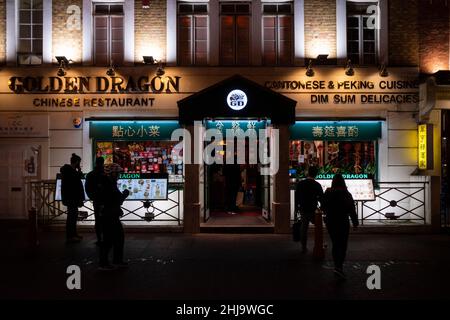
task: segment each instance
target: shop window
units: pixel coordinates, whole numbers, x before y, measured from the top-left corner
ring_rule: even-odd
[[[358,65],[377,65],[378,47],[378,40],[377,29],[371,25],[373,19],[368,11],[369,6],[377,5],[373,2],[365,3],[351,2],[347,2],[347,55],[350,60],[351,58],[352,63]]]
[[[18,65],[34,65],[42,63],[43,41],[43,0],[20,0],[18,10],[18,27],[17,50]]]
[[[376,141],[325,141],[321,140],[315,141],[295,140],[290,143],[290,172],[291,178],[301,179],[306,177],[307,169],[311,166],[317,166],[319,169],[319,175],[330,175],[338,173],[345,174],[366,174],[374,178],[376,177],[377,173],[376,148]]]
[[[263,27],[263,32],[262,36],[263,40],[263,61],[264,65],[288,65],[292,64],[293,52],[293,26],[292,3],[283,3],[281,4],[264,4],[262,21]]]
[[[251,18],[250,3],[220,3],[220,60],[222,65],[250,65],[250,40]]]
[[[206,65],[208,62],[208,9],[207,4],[196,4],[178,3],[178,63],[181,65]]]
[[[123,4],[103,4],[94,4],[94,52],[95,64],[99,66],[107,66],[111,64],[118,65],[123,64],[124,56],[124,15]]]
[[[117,163],[123,168],[125,173],[167,173],[169,176],[169,182],[183,182],[183,154],[182,150],[175,150],[178,142],[168,141],[97,141],[95,145],[97,158],[101,156],[105,158],[105,164]]]

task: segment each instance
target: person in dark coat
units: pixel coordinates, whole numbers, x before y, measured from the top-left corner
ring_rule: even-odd
[[[81,241],[82,237],[77,234],[77,230],[78,208],[83,206],[85,198],[84,190],[82,182],[83,174],[80,168],[81,158],[74,153],[71,157],[70,164],[65,165],[60,168],[61,178],[61,191],[62,203],[67,207],[66,238],[68,243]]]
[[[113,164],[105,166],[105,173],[108,177],[101,186],[101,200],[104,205],[101,212],[101,216],[103,235],[103,241],[100,248],[99,270],[112,270],[116,267],[127,267],[127,263],[123,261],[124,241],[124,233],[122,224],[120,218],[123,214],[121,206],[129,194],[129,190],[120,191],[117,186],[118,177],[120,172],[122,172],[122,168],[118,164]],[[109,253],[112,247],[113,251],[113,267],[109,262]]]
[[[102,209],[104,204],[102,201],[100,192],[102,186],[107,178],[104,172],[104,158],[99,156],[96,160],[96,165],[94,169],[87,174],[86,178],[85,189],[89,199],[93,201],[93,205],[95,220],[95,230],[97,239],[96,245],[100,245],[102,241],[102,233],[100,213]]]
[[[307,235],[308,231],[309,223],[314,221],[314,217],[316,209],[318,208],[318,204],[321,199],[323,194],[323,190],[321,185],[314,179],[317,175],[318,171],[317,167],[311,166],[308,170],[308,174],[307,178],[302,180],[297,184],[295,194],[295,200],[296,212],[300,212],[301,229],[300,236],[300,241],[302,245],[302,251],[304,254],[307,250]]]
[[[349,218],[350,218],[355,229],[359,225],[354,202],[353,197],[347,189],[344,178],[341,174],[336,174],[333,179],[331,188],[327,189],[323,197],[322,203],[322,208],[325,214],[325,221],[332,244],[332,254],[335,268],[334,273],[340,277],[345,279],[345,275],[343,271],[343,264],[345,259],[347,248],[350,227]]]

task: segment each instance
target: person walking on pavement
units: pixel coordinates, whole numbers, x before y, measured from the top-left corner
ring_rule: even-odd
[[[95,229],[97,240],[96,245],[100,246],[103,238],[100,214],[104,204],[101,200],[101,188],[107,178],[104,172],[104,158],[99,156],[96,160],[96,164],[94,170],[88,173],[86,177],[85,189],[89,199],[93,201],[93,205],[95,221]]]
[[[353,197],[347,189],[344,178],[341,174],[336,174],[333,178],[331,188],[327,189],[323,197],[322,203],[322,208],[325,214],[325,221],[332,244],[332,253],[335,269],[334,271],[336,275],[345,280],[345,275],[343,271],[343,266],[346,254],[350,227],[349,216],[355,229],[359,225],[354,202]]]
[[[66,164],[60,168],[61,178],[61,192],[62,202],[67,208],[66,235],[66,239],[67,243],[78,242],[83,238],[77,234],[77,230],[78,208],[83,206],[85,196],[82,181],[83,174],[80,168],[81,158],[73,152],[70,161],[70,165]]]
[[[307,235],[308,231],[309,223],[314,221],[314,215],[323,194],[322,186],[314,179],[317,175],[318,171],[317,167],[311,166],[308,170],[308,174],[307,178],[300,181],[297,185],[295,193],[295,203],[297,211],[295,212],[300,212],[300,224],[301,222],[300,240],[302,247],[302,252],[306,254],[307,248]]]
[[[99,268],[101,270],[112,270],[118,267],[126,267],[129,265],[123,260],[124,242],[124,233],[122,224],[120,218],[123,214],[121,206],[130,193],[127,189],[122,192],[118,189],[117,184],[119,173],[123,171],[121,167],[117,164],[106,165],[104,169],[105,173],[108,177],[103,185],[101,185],[101,200],[104,205],[101,213],[101,217],[103,232],[103,241],[100,247]],[[109,253],[112,247],[113,251],[113,266],[109,262]]]

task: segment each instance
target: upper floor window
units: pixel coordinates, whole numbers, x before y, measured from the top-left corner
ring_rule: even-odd
[[[263,4],[263,11],[262,24],[263,28],[262,32],[263,50],[263,65],[288,65],[292,64],[293,54],[293,8],[292,3],[279,3],[277,4]]]
[[[208,8],[207,4],[178,3],[178,63],[181,65],[206,65],[208,62]]]
[[[220,61],[222,65],[250,65],[250,44],[251,16],[250,3],[244,3],[240,2],[234,3],[225,2],[220,4]]]
[[[18,27],[17,50],[17,54],[18,64],[24,65],[37,64],[42,64],[43,40],[43,0],[20,0],[18,10]]]
[[[363,3],[357,2],[349,2],[347,4],[347,53],[353,64],[362,65],[373,65],[377,64],[378,56],[378,39],[377,29],[369,24],[369,19],[371,15],[368,12],[368,7],[375,4],[374,2]]]
[[[112,4],[99,3],[94,5],[94,54],[95,64],[104,66],[112,64],[117,65],[123,64],[124,58],[124,13],[123,4],[114,3]]]

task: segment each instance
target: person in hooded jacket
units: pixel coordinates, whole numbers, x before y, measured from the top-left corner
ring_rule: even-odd
[[[61,191],[62,203],[67,207],[66,238],[68,243],[78,242],[83,238],[77,234],[77,230],[78,208],[83,206],[85,198],[84,190],[82,182],[83,174],[80,168],[81,158],[74,153],[71,157],[70,164],[66,164],[60,168],[61,178]]]
[[[119,165],[115,163],[104,167],[104,171],[108,178],[101,186],[101,192],[100,201],[104,204],[100,214],[103,234],[103,240],[100,249],[99,270],[112,270],[116,267],[127,267],[127,263],[123,261],[124,241],[124,233],[122,224],[120,218],[123,214],[121,206],[130,193],[127,189],[122,192],[118,189],[117,184],[119,173],[123,171]],[[113,266],[109,262],[109,253],[112,247],[113,251]]]
[[[99,156],[96,160],[96,164],[94,169],[86,175],[86,181],[85,186],[86,194],[88,195],[89,199],[93,201],[93,205],[95,220],[95,230],[97,238],[96,244],[100,247],[102,240],[102,230],[100,214],[104,204],[103,203],[101,197],[101,190],[102,186],[107,178],[104,172],[104,158]]]
[[[334,273],[345,280],[345,275],[343,271],[343,266],[346,255],[350,227],[349,218],[350,218],[355,229],[359,225],[354,202],[353,197],[347,189],[344,178],[341,174],[336,174],[333,178],[331,188],[327,189],[322,199],[321,207],[325,214],[325,221],[332,244],[332,254],[335,268]]]

